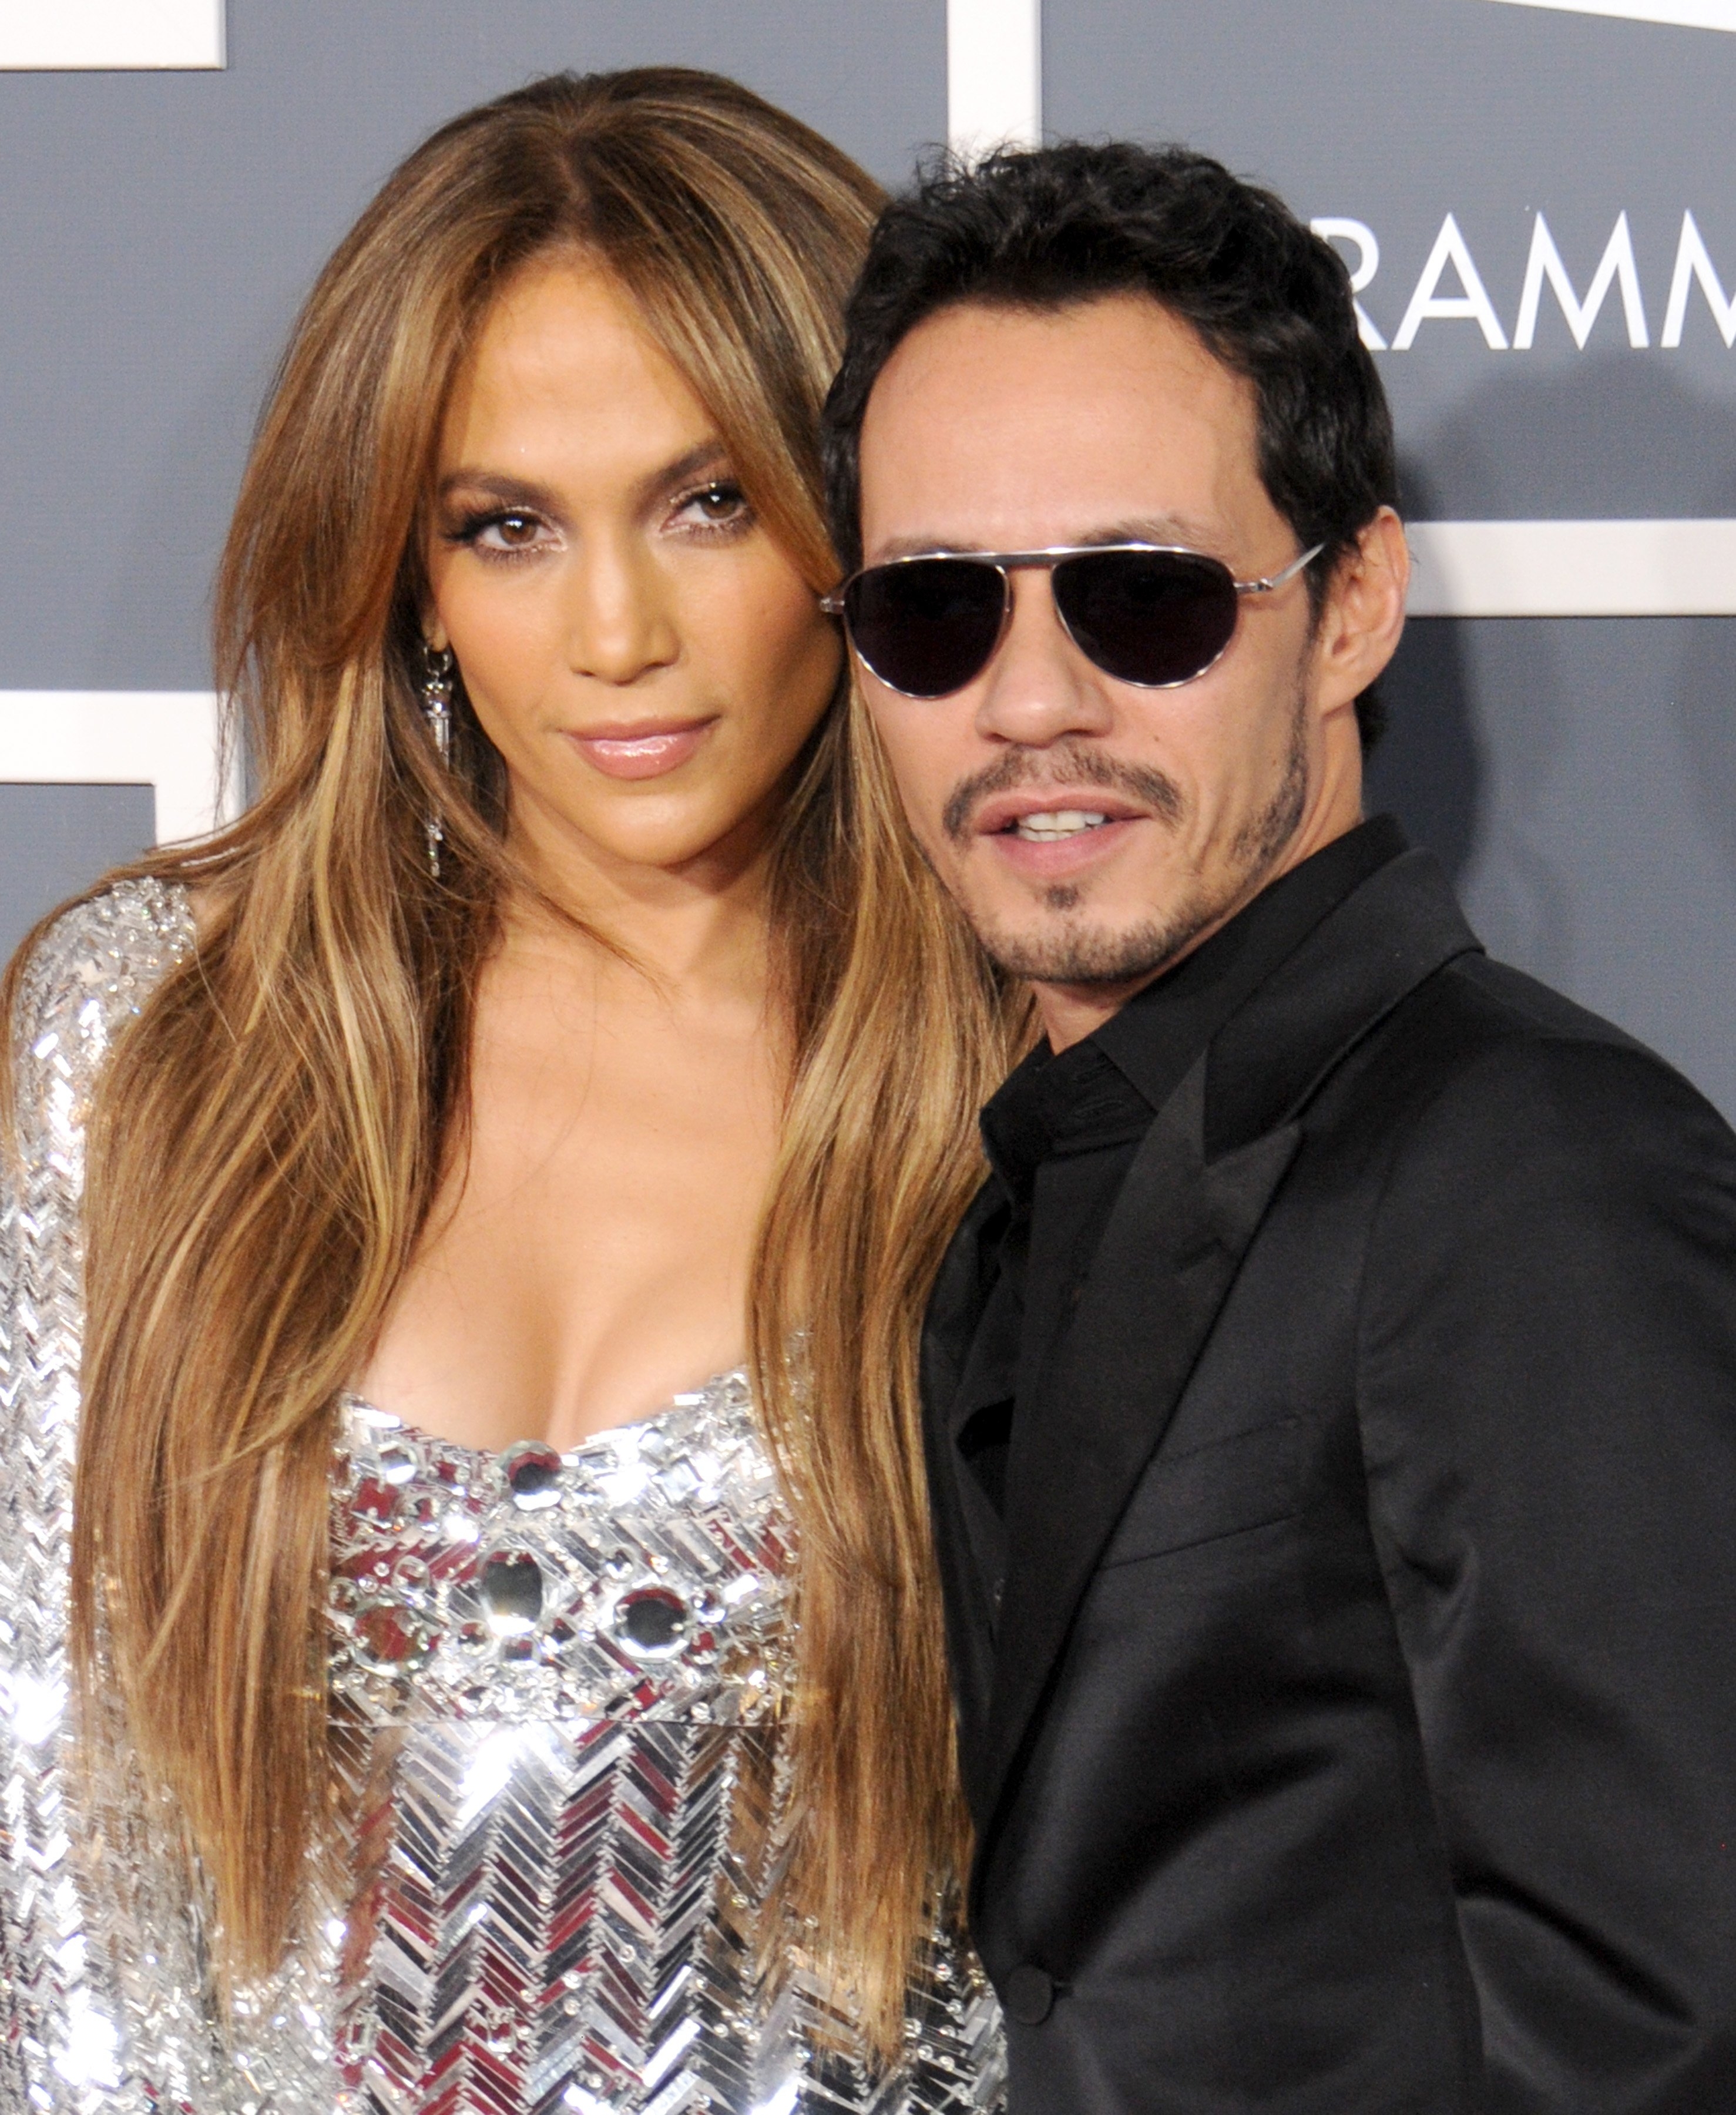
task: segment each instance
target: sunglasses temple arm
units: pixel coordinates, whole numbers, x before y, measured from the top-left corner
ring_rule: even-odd
[[[1233,583],[1238,594],[1270,594],[1286,585],[1324,551],[1325,544],[1323,541],[1302,553],[1279,571],[1271,576]]]

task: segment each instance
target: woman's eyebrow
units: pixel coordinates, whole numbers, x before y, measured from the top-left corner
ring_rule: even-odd
[[[728,452],[721,438],[713,438],[700,443],[641,480],[640,493],[647,499],[657,497],[701,472],[727,463]]]
[[[439,479],[436,497],[443,501],[457,491],[485,495],[503,505],[520,506],[541,512],[558,512],[558,502],[551,489],[534,481],[489,470],[461,466]]]

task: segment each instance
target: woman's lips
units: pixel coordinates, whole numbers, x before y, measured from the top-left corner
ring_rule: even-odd
[[[716,721],[709,718],[699,721],[659,722],[615,725],[569,734],[569,737],[598,771],[615,779],[637,780],[658,777],[678,768],[697,751]]]

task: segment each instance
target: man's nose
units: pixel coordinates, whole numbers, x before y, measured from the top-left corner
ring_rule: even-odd
[[[1114,718],[1105,679],[1072,643],[1054,603],[1050,574],[1044,569],[1022,568],[1012,571],[1012,610],[999,649],[983,679],[976,714],[976,730],[988,737],[1038,749],[1072,736],[1108,732]]]
[[[567,654],[572,672],[613,686],[628,685],[652,669],[674,662],[680,652],[680,633],[673,601],[673,587],[650,554],[627,544],[600,539],[586,545],[575,564],[567,612]]]

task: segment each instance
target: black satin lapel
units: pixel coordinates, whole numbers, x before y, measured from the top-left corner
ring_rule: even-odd
[[[1202,1056],[1160,1112],[1127,1173],[1095,1260],[1074,1320],[1028,1415],[1018,1415],[1008,1475],[1008,1558],[989,1727],[985,1814],[999,1800],[1095,1564],[1170,1418],[1246,1250],[1300,1141],[1300,1125],[1290,1122],[1206,1165],[1203,1149],[1206,1061]]]

